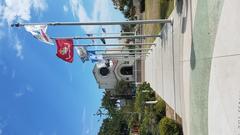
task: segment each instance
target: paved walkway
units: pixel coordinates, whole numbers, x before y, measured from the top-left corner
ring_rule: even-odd
[[[175,9],[170,17],[174,19],[174,24],[165,24],[164,28],[163,28],[161,33],[160,33],[162,37],[156,39],[155,43],[157,43],[157,45],[156,46],[152,46],[153,50],[147,57],[145,61],[145,79],[146,81],[151,83],[151,87],[173,108],[176,108],[176,111],[179,116],[182,116],[182,112],[181,107],[182,109],[181,97],[182,99],[181,92],[182,94],[181,89],[182,80],[180,79],[182,75],[181,74],[180,70],[182,67],[180,61],[182,54],[182,46],[183,40],[181,32],[182,30],[182,20],[181,18],[182,14],[178,13],[177,9]]]
[[[169,24],[165,26],[162,32],[163,37],[156,39],[157,46],[153,48],[153,52],[146,58],[145,65],[145,80],[151,83],[152,88],[173,108],[175,108],[177,113],[182,117],[184,131],[184,135],[240,135],[240,86],[239,82],[240,78],[240,23],[239,10],[240,0],[187,0],[182,3],[176,3],[177,7],[173,12],[171,16],[174,20],[174,25]]]

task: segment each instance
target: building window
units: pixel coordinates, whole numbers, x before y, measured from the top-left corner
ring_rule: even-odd
[[[107,76],[109,73],[110,72],[108,68],[107,67],[103,67],[101,68],[100,69],[100,74],[103,76]]]
[[[120,71],[121,74],[124,75],[133,75],[133,67],[131,66],[124,66],[126,67],[122,67]]]

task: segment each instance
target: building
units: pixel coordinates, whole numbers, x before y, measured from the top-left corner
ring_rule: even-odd
[[[98,84],[100,89],[104,89],[106,90],[113,91],[110,93],[114,93],[113,89],[114,90],[116,85],[118,81],[123,80],[127,82],[134,82],[135,80],[134,69],[135,71],[135,63],[133,59],[127,58],[126,59],[112,60],[110,66],[105,65],[107,64],[102,63],[98,64],[100,63],[95,64],[93,71],[94,76]]]

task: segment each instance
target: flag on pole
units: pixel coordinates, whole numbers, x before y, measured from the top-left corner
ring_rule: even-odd
[[[106,44],[106,42],[104,38],[99,39],[101,40],[103,44]],[[106,29],[105,28],[101,28],[101,29],[104,34],[106,34]]]
[[[57,57],[58,57],[67,62],[72,63],[73,59],[73,52],[74,54],[73,47],[73,40],[71,39],[56,39],[57,51],[57,55],[56,53]]]
[[[104,28],[102,28],[102,32],[106,34],[106,29]]]
[[[102,55],[99,55],[94,52],[96,51],[86,51],[88,52],[88,56],[91,61],[93,62],[104,61],[104,59]]]
[[[106,44],[106,42],[104,38],[99,39],[101,40],[103,44]]]
[[[77,52],[77,53],[82,61],[84,64],[84,62],[89,60],[87,51],[85,47],[83,46],[79,46],[75,47],[75,48]]]
[[[92,37],[94,35],[92,34],[86,34],[88,37]],[[92,38],[92,44],[96,43],[95,42],[94,38],[93,40]]]
[[[26,31],[30,32],[35,38],[45,43],[53,45],[53,41],[50,39],[46,33],[47,29],[47,25],[26,25],[24,26]]]

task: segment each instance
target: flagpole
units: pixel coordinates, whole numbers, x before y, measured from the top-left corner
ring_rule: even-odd
[[[140,54],[132,55],[128,54],[120,55],[122,54],[114,55],[110,55],[106,54],[101,56],[106,57],[141,57],[139,56],[144,57],[148,56],[146,55],[148,54]]]
[[[136,33],[134,32],[109,32],[111,33],[105,32],[107,33],[102,32],[100,33],[86,33],[88,34],[97,35],[101,34],[99,35],[111,35],[109,34],[115,35],[120,34],[120,35],[124,34],[129,35],[133,35]],[[85,35],[86,35],[86,34],[85,33]]]
[[[138,48],[136,49],[103,49],[93,50],[89,50],[92,51],[105,52],[118,51],[118,52],[125,51],[134,51],[132,52],[137,51],[148,51],[153,49],[147,48]]]
[[[141,54],[139,55],[144,54],[142,55],[146,54],[150,54],[151,53],[143,52],[135,52],[131,53],[98,53],[95,55],[133,55],[134,56],[136,54]]]
[[[88,37],[75,36],[71,37],[51,37],[51,39],[83,39],[81,40],[86,39],[123,39],[127,38],[125,39],[132,38],[146,38],[157,37],[161,37],[161,35],[157,35],[159,34],[155,35],[138,35],[124,36],[100,36],[92,37],[94,36]]]
[[[156,46],[156,44],[154,43],[136,43],[132,44],[118,43],[114,43],[112,44],[91,44],[93,45],[87,44],[76,44],[73,46],[83,46],[87,47],[96,46],[140,46],[151,45],[152,47],[152,45]]]
[[[141,61],[145,61],[145,58],[128,58],[128,59],[133,60],[137,61],[135,60]],[[110,58],[108,59],[121,60],[126,60],[126,58],[121,58],[115,57],[117,58]]]
[[[123,60],[121,59],[127,60],[125,59],[139,60],[144,61],[145,60],[145,56],[133,57],[129,57],[126,56],[122,57],[103,57],[106,59],[114,59]]]
[[[71,25],[69,26],[82,25],[115,25],[132,24],[156,24],[169,23],[173,23],[173,20],[171,19],[156,19],[154,20],[140,20],[124,21],[110,21],[94,22],[54,22],[38,23],[19,23],[11,24],[11,27],[21,27],[27,25],[41,25],[58,26],[66,26]]]

